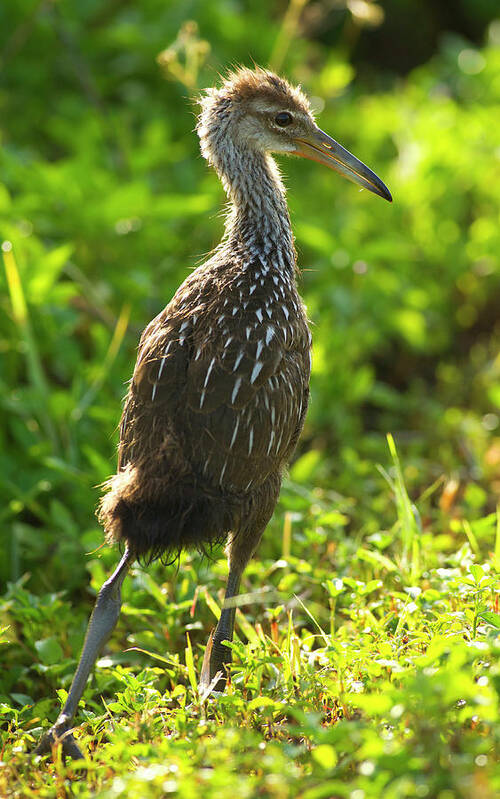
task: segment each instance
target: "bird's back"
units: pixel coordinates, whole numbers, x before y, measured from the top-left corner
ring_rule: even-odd
[[[310,336],[303,307],[296,290],[292,267],[284,271],[270,259],[244,260],[222,249],[210,262],[191,273],[164,310],[148,325],[141,338],[136,366],[125,404],[120,431],[119,468],[101,504],[100,517],[110,538],[125,538],[140,555],[175,555],[183,546],[202,546],[225,538],[230,531],[234,533],[266,524],[277,501],[282,471],[293,452],[306,415],[310,366]]]

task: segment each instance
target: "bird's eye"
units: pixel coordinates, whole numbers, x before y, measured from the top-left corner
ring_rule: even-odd
[[[293,120],[292,114],[286,111],[282,111],[284,112],[280,112],[276,115],[274,120],[277,125],[281,127],[285,127],[291,124]]]

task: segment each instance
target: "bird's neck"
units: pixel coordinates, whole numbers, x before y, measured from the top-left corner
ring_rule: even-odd
[[[225,155],[224,162],[218,165],[218,171],[231,204],[226,220],[223,246],[230,248],[232,252],[238,251],[246,258],[257,263],[265,263],[289,274],[295,274],[296,255],[284,187],[276,164],[270,155],[253,151],[240,152],[235,148]]]

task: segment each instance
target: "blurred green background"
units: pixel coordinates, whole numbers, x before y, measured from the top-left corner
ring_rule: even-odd
[[[81,0],[76,4],[44,0],[8,0],[0,6],[0,235],[5,269],[0,270],[0,417],[0,585],[30,571],[32,588],[80,589],[85,581],[83,554],[101,541],[93,514],[99,484],[113,471],[120,404],[133,366],[139,330],[166,304],[180,282],[221,237],[223,190],[200,156],[194,128],[194,96],[233,63],[269,65],[303,86],[318,109],[320,125],[369,165],[388,183],[395,198],[392,207],[316,165],[288,160],[283,163],[302,273],[301,287],[314,326],[314,364],[311,407],[292,476],[299,484],[334,489],[349,502],[353,526],[369,534],[382,527],[388,499],[380,498],[383,482],[375,464],[387,463],[386,432],[395,434],[411,492],[417,494],[437,480],[449,485],[457,515],[464,501],[474,515],[492,511],[500,482],[500,360],[499,355],[500,154],[498,133],[500,89],[500,24],[496,0],[459,0],[455,3],[408,0],[312,2],[170,2],[163,0]]]

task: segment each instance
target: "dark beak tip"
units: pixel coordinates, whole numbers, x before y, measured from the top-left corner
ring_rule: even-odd
[[[384,183],[381,188],[380,195],[381,197],[391,203],[393,202],[393,198],[391,193]]]

